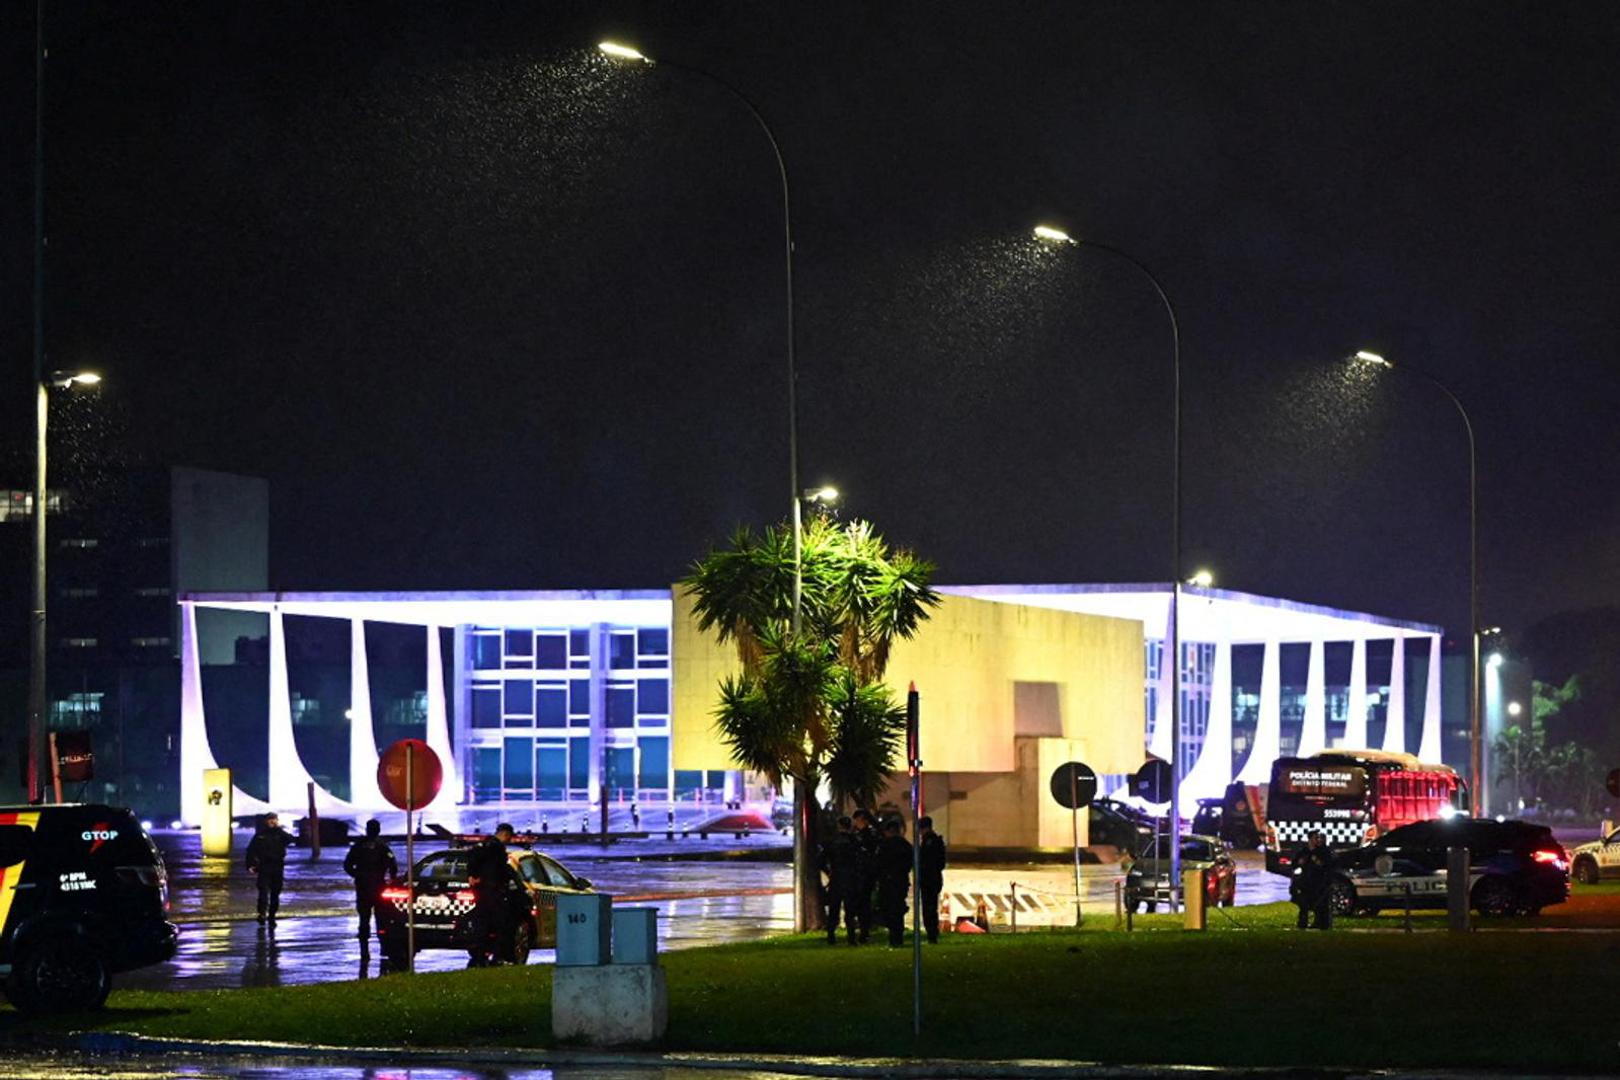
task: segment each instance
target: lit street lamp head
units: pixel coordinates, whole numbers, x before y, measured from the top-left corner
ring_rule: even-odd
[[[1213,585],[1214,577],[1211,571],[1207,569],[1199,569],[1187,580],[1187,584],[1202,588],[1208,588]]]
[[[638,50],[631,47],[610,41],[603,41],[598,44],[598,49],[604,54],[615,58],[645,63],[653,62]]]
[[[1062,230],[1044,225],[1038,225],[1033,229],[1033,233],[1036,238],[1048,242],[1073,244],[1077,243],[1071,236]]]
[[[45,382],[54,389],[65,389],[74,384],[83,385],[95,385],[101,382],[101,376],[93,372],[77,372],[57,371],[51,373]]]
[[[1351,358],[1356,361],[1386,367],[1393,367],[1392,363],[1381,354],[1364,350],[1359,350]]]
[[[837,488],[830,485],[825,485],[820,487],[807,489],[802,493],[804,501],[811,504],[820,503],[829,504],[837,501],[839,497],[839,492]]]

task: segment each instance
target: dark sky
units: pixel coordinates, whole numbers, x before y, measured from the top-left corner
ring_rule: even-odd
[[[109,380],[100,407],[123,413],[128,455],[267,476],[273,488],[273,584],[288,588],[649,586],[665,584],[733,524],[781,517],[787,502],[780,208],[768,146],[741,107],[699,77],[604,62],[590,48],[605,33],[725,77],[754,97],[779,134],[795,189],[803,479],[838,482],[852,511],[935,559],[949,582],[1163,580],[1169,575],[1169,334],[1154,293],[1128,265],[1094,249],[1039,250],[1026,237],[1042,218],[1129,251],[1160,273],[1184,333],[1186,564],[1212,566],[1222,586],[1465,626],[1467,446],[1457,414],[1420,379],[1347,370],[1341,357],[1366,347],[1429,370],[1468,403],[1479,439],[1483,618],[1515,626],[1559,609],[1620,601],[1616,205],[1620,9],[1611,4],[675,3],[639,4],[54,4],[48,116],[49,346],[54,366],[95,364]],[[6,429],[27,437],[31,4],[4,12],[3,290],[0,299]]]

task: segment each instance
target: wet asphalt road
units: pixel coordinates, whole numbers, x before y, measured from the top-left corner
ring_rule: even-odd
[[[160,1077],[178,1077],[190,1080],[430,1080],[614,1080],[628,1076],[642,1080],[703,1080],[721,1075],[739,1080],[775,1080],[784,1074],[748,1071],[715,1072],[685,1068],[593,1067],[562,1067],[450,1068],[439,1066],[394,1066],[370,1063],[363,1065],[326,1065],[294,1060],[215,1058],[168,1056],[119,1058],[69,1055],[7,1056],[0,1064],[0,1079],[37,1078],[52,1080],[149,1080]]]
[[[303,848],[290,851],[280,919],[273,931],[259,926],[255,918],[255,885],[238,856],[230,860],[203,859],[197,833],[159,831],[153,835],[165,854],[171,880],[171,918],[182,926],[180,953],[173,961],[117,976],[119,988],[204,989],[289,985],[373,977],[381,974],[381,952],[374,945],[363,951],[357,936],[351,883],[341,869],[346,848],[328,848],[317,862]],[[658,908],[660,944],[664,950],[753,939],[790,931],[792,919],[790,870],[785,862],[642,860],[634,855],[692,850],[697,840],[668,842],[660,838],[612,845],[554,845],[546,850],[618,902]],[[1066,907],[1062,920],[1072,919],[1073,871],[1060,865],[950,868],[946,889],[1002,887],[1016,880],[1021,891],[1033,890]],[[1265,873],[1256,855],[1240,852],[1239,903],[1257,903],[1286,897],[1284,880]],[[1086,867],[1085,916],[1112,918],[1117,871],[1111,867]],[[451,970],[465,967],[466,954],[431,950],[418,956],[418,970]],[[773,837],[740,842],[726,839],[724,849],[780,845]],[[533,962],[550,962],[551,950],[536,950]],[[441,845],[418,843],[417,858]],[[403,844],[394,845],[403,863]],[[717,855],[723,845],[709,841]]]

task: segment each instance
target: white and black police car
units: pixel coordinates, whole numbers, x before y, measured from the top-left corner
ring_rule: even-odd
[[[1575,847],[1570,853],[1574,879],[1583,884],[1597,884],[1600,880],[1620,877],[1620,829],[1616,829],[1598,840]]]
[[[113,974],[169,960],[177,950],[178,930],[167,918],[167,876],[161,855],[130,811],[97,804],[0,807],[0,969],[7,998],[21,1011],[99,1008],[108,996]]]

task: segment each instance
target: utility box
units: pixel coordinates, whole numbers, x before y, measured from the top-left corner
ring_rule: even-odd
[[[1205,930],[1207,925],[1206,902],[1203,871],[1198,870],[1182,870],[1182,893],[1184,905],[1184,928],[1191,930]]]
[[[603,894],[559,894],[557,902],[557,937],[556,966],[599,966],[610,963],[612,921],[611,896]]]
[[[658,964],[657,935],[657,910],[652,908],[617,908],[612,911],[612,963],[617,964],[635,964],[639,965]]]

